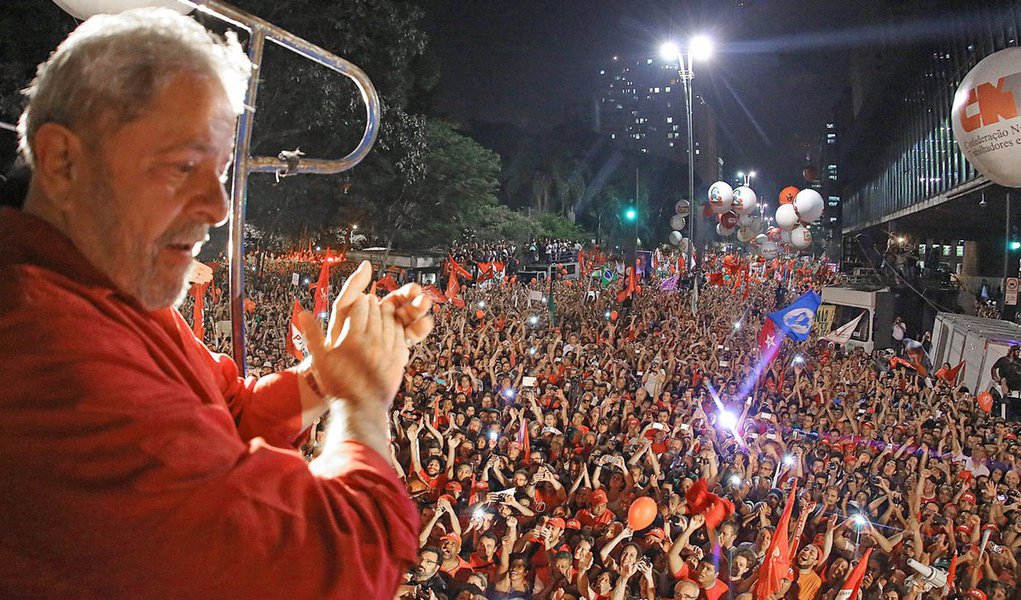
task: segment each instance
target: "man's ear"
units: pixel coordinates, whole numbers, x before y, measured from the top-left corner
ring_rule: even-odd
[[[33,177],[50,201],[64,209],[68,198],[72,196],[71,192],[79,183],[83,174],[85,149],[81,138],[67,127],[54,123],[45,123],[38,128],[32,140],[32,152],[34,160]]]

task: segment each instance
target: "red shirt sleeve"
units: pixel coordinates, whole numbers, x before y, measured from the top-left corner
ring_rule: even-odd
[[[173,597],[180,598],[347,598],[355,591],[364,598],[392,597],[401,573],[417,559],[418,512],[386,459],[364,445],[351,442],[341,445],[345,463],[336,478],[317,477],[295,450],[276,448],[265,440],[295,431],[286,421],[294,413],[293,376],[228,386],[230,369],[213,369],[196,349],[158,319],[124,303],[108,290],[90,291],[40,280],[32,283],[33,294],[10,293],[0,303],[0,378],[6,387],[0,397],[0,461],[3,465],[0,523],[6,542],[0,546],[0,586],[11,596],[105,598]]]

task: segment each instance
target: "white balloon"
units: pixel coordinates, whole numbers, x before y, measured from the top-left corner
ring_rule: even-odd
[[[675,203],[675,210],[676,214],[682,217],[686,217],[690,214],[691,208],[690,202],[683,199]]]
[[[670,220],[670,225],[672,229],[677,230],[684,230],[686,222],[685,218],[679,215],[673,215]]]
[[[723,237],[727,237],[731,235],[735,230],[731,228],[725,228],[721,223],[717,223],[716,230],[717,234]]]
[[[765,233],[759,233],[751,242],[753,247],[759,248],[769,242],[768,237]]]
[[[669,235],[669,240],[671,244],[676,245],[680,245],[683,238],[683,235],[678,231],[672,231]]]
[[[809,229],[803,226],[799,226],[792,230],[789,235],[790,239],[790,245],[800,250],[808,248],[812,242],[812,235]]]
[[[792,204],[783,204],[778,207],[775,214],[775,222],[779,228],[788,231],[796,227],[799,223],[798,215]]]
[[[757,197],[754,191],[750,187],[742,186],[733,191],[733,196],[731,202],[731,208],[737,215],[750,214],[757,210]]]
[[[176,0],[53,0],[57,5],[66,12],[79,19],[83,20],[98,14],[116,14],[133,8],[154,7],[169,8],[181,14],[188,14],[193,8]]]
[[[780,235],[780,244],[790,244],[791,240],[791,231],[781,230]]]
[[[1021,70],[1021,48],[1013,47],[992,54],[980,61],[965,77],[956,92],[952,110],[952,124],[954,136],[960,149],[974,168],[997,184],[1009,187],[1021,187],[1021,145],[1014,130],[1018,125],[1017,117],[1021,108],[1021,87],[1017,86]]]
[[[738,216],[738,225],[742,227],[747,227],[751,225],[755,215],[747,214],[742,214]]]
[[[730,210],[733,196],[733,188],[727,183],[722,181],[718,181],[709,188],[708,194],[709,202],[713,212],[717,214],[722,214]]]
[[[760,247],[759,251],[759,255],[766,259],[771,259],[776,258],[779,254],[780,249],[776,243],[772,242],[767,242]]]
[[[793,203],[794,208],[797,213],[800,220],[805,223],[811,223],[817,221],[822,215],[824,207],[824,203],[820,194],[816,191],[812,189],[806,189],[801,191],[797,194]]]

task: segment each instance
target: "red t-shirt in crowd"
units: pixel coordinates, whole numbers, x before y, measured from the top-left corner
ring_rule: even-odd
[[[365,598],[392,597],[400,577],[417,558],[419,515],[387,459],[361,443],[348,442],[340,449],[345,461],[334,478],[315,476],[291,443],[299,436],[302,422],[296,372],[290,371],[264,377],[242,379],[230,357],[209,352],[174,308],[148,312],[120,293],[53,227],[16,209],[0,208],[0,319],[0,447],[4,493],[0,494],[0,596],[13,597],[137,598],[158,595],[169,598],[340,598],[356,591]]]
[[[596,518],[588,509],[584,509],[578,512],[577,518],[582,527],[601,527],[610,523],[614,517],[613,513],[607,509],[603,514]]]

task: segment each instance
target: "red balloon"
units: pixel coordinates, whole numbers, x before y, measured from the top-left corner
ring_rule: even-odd
[[[476,311],[475,315],[477,319],[481,320],[485,317],[485,312],[481,309]]]
[[[797,187],[793,186],[788,186],[781,191],[779,197],[779,201],[781,205],[786,204],[792,204],[795,198],[800,191]]]
[[[806,166],[803,170],[803,177],[805,181],[811,183],[819,180],[819,173],[817,169],[813,166]]]
[[[615,310],[610,312],[610,320],[615,322],[619,316],[617,311]]]
[[[991,412],[992,408],[993,401],[993,397],[990,392],[986,391],[978,394],[976,398],[978,406],[982,410],[987,413]]]
[[[737,224],[738,218],[737,214],[731,211],[719,215],[719,220],[720,224],[725,228],[729,229],[733,229]]]
[[[628,512],[628,527],[634,531],[639,531],[646,528],[653,523],[658,513],[657,504],[651,497],[645,496],[636,499],[631,505]]]

